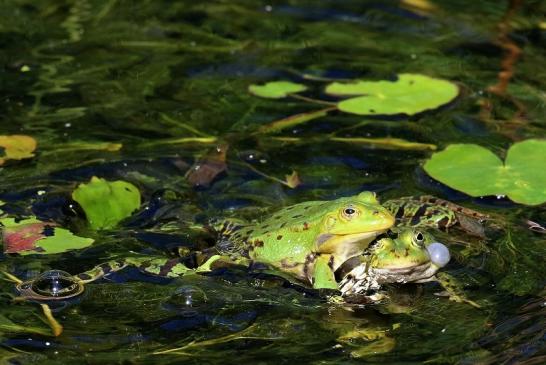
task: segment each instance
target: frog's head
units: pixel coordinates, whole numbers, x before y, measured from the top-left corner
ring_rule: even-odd
[[[402,282],[422,282],[430,280],[437,271],[447,263],[440,260],[431,259],[431,254],[428,248],[431,244],[442,245],[438,243],[434,243],[434,238],[429,234],[419,230],[411,229],[391,230],[389,237],[379,239],[370,246],[367,252],[367,264],[368,270],[372,270],[379,284],[383,283]]]
[[[329,211],[323,216],[322,229],[322,234],[339,235],[349,235],[370,232],[383,232],[393,226],[395,219],[387,209],[380,205],[374,192],[365,191],[354,197],[336,200],[328,208]]]
[[[332,254],[332,270],[336,270],[339,266],[352,257],[360,255],[370,242],[393,226],[395,219],[389,211],[380,205],[373,192],[364,192],[354,197],[344,198],[331,202],[322,208],[321,216],[320,231],[316,238],[316,252]]]
[[[407,228],[403,229],[391,229],[388,234],[378,238],[365,250],[363,255],[354,258],[347,262],[343,271],[347,272],[340,283],[340,289],[343,295],[353,295],[379,289],[383,284],[392,283],[405,283],[409,282],[420,283],[434,280],[436,272],[450,261],[449,250],[442,244],[438,242],[429,234],[415,229]]]

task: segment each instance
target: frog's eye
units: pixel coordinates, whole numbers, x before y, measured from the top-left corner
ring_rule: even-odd
[[[358,211],[352,206],[347,206],[349,207],[345,207],[342,211],[342,214],[344,218],[350,219],[358,215]]]
[[[414,242],[419,245],[422,245],[424,243],[425,239],[425,236],[419,231],[414,234]]]

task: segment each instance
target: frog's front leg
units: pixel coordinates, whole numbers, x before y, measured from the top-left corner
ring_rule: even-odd
[[[313,273],[311,279],[312,284],[314,289],[331,289],[338,290],[338,283],[336,282],[334,273],[332,269],[333,255],[326,255],[322,254],[315,257]]]
[[[450,300],[460,303],[467,303],[477,308],[482,308],[479,304],[467,298],[463,290],[461,285],[456,278],[447,273],[443,272],[438,272],[436,275],[436,281],[441,285],[445,292],[438,294],[448,296]]]

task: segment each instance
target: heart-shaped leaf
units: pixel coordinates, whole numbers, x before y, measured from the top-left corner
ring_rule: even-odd
[[[304,85],[295,83],[287,81],[276,81],[272,82],[269,82],[263,85],[258,85],[254,84],[250,85],[248,89],[251,94],[261,97],[266,98],[270,98],[274,99],[283,98],[291,94],[301,92],[306,90],[308,88]]]
[[[425,171],[435,179],[449,186],[472,196],[497,195],[505,195],[515,202],[530,205],[537,205],[546,202],[546,140],[532,139],[516,143],[509,149],[504,163],[492,152],[480,146],[471,144],[456,144],[448,146],[445,150],[434,154],[424,165]]]
[[[2,218],[0,222],[2,226],[2,237],[5,253],[17,253],[22,255],[35,254],[54,254],[87,247],[95,241],[90,238],[81,237],[74,235],[68,230],[58,227],[55,223],[38,221],[35,217],[18,221],[13,218]]]
[[[341,83],[335,82],[328,85],[325,91],[329,94],[339,96],[361,96],[343,100],[338,103],[338,108],[344,112],[362,115],[393,115],[400,114],[413,115],[431,109],[435,109],[452,101],[457,97],[459,90],[457,85],[448,81],[417,74],[399,74],[396,81],[358,81],[350,83]]]
[[[35,139],[29,136],[25,135],[2,135],[0,138],[0,147],[4,148],[4,156],[0,156],[0,165],[4,164],[6,160],[19,160],[34,157],[33,151],[36,149],[37,143]]]
[[[98,177],[92,177],[91,181],[86,184],[81,184],[72,192],[72,198],[79,203],[85,213],[90,226],[95,229],[102,229],[114,227],[123,219],[131,215],[133,211],[139,208],[141,199],[140,193],[137,187],[130,183],[123,181],[116,181],[110,182]]]

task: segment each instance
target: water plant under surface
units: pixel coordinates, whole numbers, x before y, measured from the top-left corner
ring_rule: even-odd
[[[178,362],[225,363],[228,358],[244,362],[376,363],[535,364],[545,362],[545,189],[545,26],[543,1],[472,2],[468,1],[231,1],[227,2],[80,0],[10,0],[0,3],[0,127],[0,199],[3,251],[0,267],[6,280],[1,281],[0,356],[4,363],[169,363]],[[220,265],[176,271],[184,276],[161,275],[161,262],[204,252],[215,244],[204,226],[209,219],[234,221],[275,218],[274,211],[299,203],[356,196],[363,191],[376,191],[381,202],[411,224],[413,213],[432,213],[439,223],[457,222],[449,228],[426,230],[450,249],[451,261],[440,270],[458,282],[467,302],[447,299],[438,283],[384,285],[385,299],[374,303],[341,303],[285,274],[256,267]],[[56,284],[108,262],[114,272],[85,284],[84,293],[68,300],[22,300],[27,293],[62,291]],[[384,242],[401,243],[393,230]],[[36,286],[17,291],[25,282]],[[295,221],[282,214],[282,224]]]

